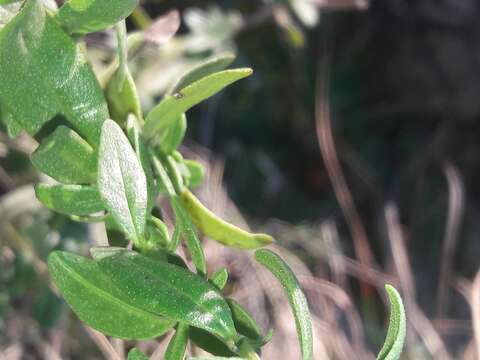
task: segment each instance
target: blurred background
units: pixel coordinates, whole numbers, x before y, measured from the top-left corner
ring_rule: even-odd
[[[152,41],[131,45],[130,64],[145,112],[156,104],[175,78],[209,56],[235,51],[235,67],[251,66],[255,73],[188,112],[188,134],[182,153],[203,163],[207,170],[206,182],[196,192],[211,209],[236,224],[272,234],[277,240],[275,247],[293,265],[307,295],[314,318],[316,359],[373,359],[384,340],[389,312],[382,285],[388,282],[398,287],[404,299],[409,323],[404,359],[480,359],[480,222],[480,193],[476,187],[480,179],[480,3],[475,0],[330,0],[214,0],[143,1],[127,22],[131,34],[142,32]],[[0,120],[0,359],[101,359],[111,346],[120,354],[134,344],[112,340],[108,343],[83,327],[59,297],[49,289],[45,260],[50,250],[61,248],[80,253],[96,242],[98,226],[79,223],[43,208],[35,199],[32,186],[41,179],[28,160],[37,143],[25,135],[11,140]],[[274,339],[264,350],[263,359],[300,359],[293,320],[280,287],[253,263],[251,254],[228,250],[204,238],[210,272],[224,265],[232,272],[227,291],[249,309],[265,331],[274,327]],[[87,36],[88,55],[101,81],[115,53],[115,35],[110,31]],[[182,21],[178,34],[161,46],[154,25],[157,18],[167,19],[176,8]],[[138,344],[140,348],[159,359],[166,339]],[[16,9],[0,8],[0,27]],[[190,353],[201,353],[193,346]]]

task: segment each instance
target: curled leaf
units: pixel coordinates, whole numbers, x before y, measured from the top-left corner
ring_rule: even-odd
[[[255,251],[255,257],[257,261],[268,269],[279,281],[282,285],[286,293],[294,315],[298,335],[301,348],[302,356],[304,360],[313,360],[313,349],[312,326],[310,314],[306,298],[295,275],[286,262],[276,254],[269,250],[265,249]]]
[[[402,351],[406,335],[406,317],[401,296],[394,287],[390,285],[386,285],[385,288],[391,305],[390,320],[386,338],[384,344],[377,357],[377,360],[395,360],[399,359]]]
[[[273,238],[266,234],[252,234],[229,223],[218,217],[208,209],[189,191],[185,190],[181,196],[182,203],[187,211],[190,215],[194,224],[206,235],[212,239],[228,246],[246,249],[255,249],[269,244],[273,242]]]

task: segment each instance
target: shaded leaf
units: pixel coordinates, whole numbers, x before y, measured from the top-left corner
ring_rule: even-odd
[[[186,132],[187,126],[187,120],[185,114],[181,114],[180,119],[173,122],[170,126],[160,133],[158,137],[158,141],[160,148],[164,154],[170,154],[175,151],[182,142]]]
[[[129,299],[137,306],[155,314],[162,315],[180,322],[201,328],[214,334],[232,346],[237,335],[233,323],[230,310],[226,302],[216,288],[200,277],[181,267],[164,262],[155,261],[133,251],[124,250],[118,254],[107,257],[97,262],[102,270],[111,280],[117,286],[124,292],[129,294]],[[119,271],[122,269],[128,269],[128,271]]]
[[[400,358],[405,340],[406,334],[406,319],[405,310],[400,295],[394,287],[390,285],[385,286],[390,301],[391,307],[390,320],[386,338],[384,344],[377,357],[377,360],[396,360]]]
[[[68,33],[83,34],[99,31],[112,26],[129,15],[135,8],[138,4],[138,0],[68,0],[59,10],[55,18]]]
[[[175,215],[176,225],[178,228],[180,233],[179,235],[185,239],[187,247],[192,258],[192,260],[199,274],[206,275],[207,270],[204,252],[193,225],[189,215],[184,209],[182,204],[176,196],[170,199],[172,208],[173,208]]]
[[[172,95],[165,97],[147,116],[144,131],[145,136],[149,141],[176,122],[180,119],[180,115],[184,113],[190,108],[220,91],[227,86],[239,80],[252,74],[252,70],[247,68],[241,69],[227,70],[215,73],[205,77],[191,84]]]
[[[273,242],[273,238],[266,234],[252,234],[229,223],[218,217],[208,209],[189,191],[185,190],[181,196],[182,203],[190,216],[194,224],[206,235],[212,239],[217,241],[225,245],[245,249],[255,249],[269,244]]]
[[[39,170],[60,182],[68,184],[80,184],[95,183],[97,176],[97,156],[92,147],[74,131],[64,125],[56,127],[55,131],[42,141],[40,145],[32,155],[31,160],[34,166]]]
[[[268,269],[279,281],[282,285],[286,293],[294,315],[298,335],[301,348],[302,356],[304,360],[313,360],[313,354],[312,324],[307,301],[305,296],[300,286],[296,277],[286,262],[281,259],[278,255],[267,249],[263,249],[255,251],[255,257],[257,261]]]
[[[228,280],[228,272],[226,268],[221,268],[215,272],[211,277],[210,282],[216,286],[219,290],[222,290],[225,286]]]
[[[99,152],[98,181],[98,188],[107,208],[116,221],[121,227],[129,239],[136,241],[142,241],[144,236],[146,220],[147,204],[148,198],[146,177],[142,167],[136,155],[124,133],[118,125],[112,120],[106,120],[103,126]]]
[[[232,299],[227,299],[227,302],[230,308],[236,329],[240,334],[244,335],[250,339],[254,340],[255,342],[260,343],[264,340],[260,328],[256,322],[252,317],[239,303]]]
[[[173,326],[174,322],[136,307],[130,299],[112,283],[97,266],[94,262],[86,258],[64,252],[52,252],[48,260],[48,266],[50,275],[65,299],[77,316],[88,325],[105,334],[119,338],[136,340],[147,339],[162,335]]]
[[[73,185],[61,185],[39,184],[35,187],[36,197],[48,208],[57,212],[69,215],[87,215],[105,210],[103,202],[97,189],[91,186]]]
[[[164,355],[164,360],[183,360],[185,356],[186,347],[188,343],[189,326],[185,324],[179,323],[176,330],[174,335],[170,341]]]
[[[0,32],[0,103],[10,115],[6,119],[10,134],[16,135],[24,128],[30,135],[34,135],[52,118],[58,114],[62,114],[77,132],[95,148],[98,146],[103,121],[108,118],[107,106],[96,78],[80,49],[80,45],[74,42],[46,13],[39,1],[27,0],[23,8]]]
[[[206,331],[195,327],[190,327],[190,339],[195,345],[213,355],[227,357],[232,356],[237,355],[231,350],[221,341],[218,338]]]
[[[139,350],[135,348],[134,348],[130,350],[128,354],[127,360],[148,360],[149,358]]]

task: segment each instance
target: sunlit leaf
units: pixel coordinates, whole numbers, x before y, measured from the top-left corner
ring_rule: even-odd
[[[33,136],[55,115],[62,114],[75,130],[95,149],[98,145],[103,121],[108,118],[108,109],[101,90],[95,76],[76,42],[65,33],[54,20],[49,17],[38,0],[27,0],[23,8],[0,32],[0,101],[0,105],[10,115],[6,118],[9,131],[12,135],[16,135],[23,129]]]
[[[212,239],[228,246],[246,249],[255,249],[269,244],[273,242],[273,238],[266,234],[252,234],[229,223],[221,219],[208,209],[189,191],[185,190],[181,196],[182,203],[190,216],[194,224],[206,235]]]
[[[126,250],[115,255],[106,257],[97,262],[103,271],[117,287],[129,295],[129,299],[137,306],[155,314],[162,315],[180,322],[201,328],[214,334],[231,346],[237,336],[229,308],[225,300],[216,288],[201,277],[181,267],[164,262],[153,260],[133,251]]]
[[[174,324],[173,320],[168,320],[138,307],[121,291],[112,282],[98,267],[92,260],[65,252],[54,252],[49,256],[48,265],[50,275],[67,302],[80,319],[90,326],[105,334],[119,338],[136,340],[147,339],[161,335],[170,329]]]
[[[222,290],[225,286],[228,280],[228,272],[226,268],[221,268],[211,275],[210,282],[213,284],[220,290]]]
[[[390,285],[385,286],[390,301],[391,307],[390,320],[387,335],[384,344],[377,357],[377,360],[396,360],[400,358],[405,340],[406,334],[406,315],[400,295],[394,287]]]
[[[300,286],[296,277],[286,262],[276,254],[269,250],[265,249],[255,251],[255,257],[257,261],[268,269],[279,281],[282,285],[286,293],[294,315],[298,335],[301,348],[302,356],[304,360],[313,360],[313,349],[312,324],[307,301],[305,296]]]
[[[210,97],[223,89],[227,86],[239,80],[252,74],[252,69],[241,69],[227,70],[215,73],[205,77],[191,84],[177,92],[168,96],[159,103],[147,116],[144,131],[145,137],[150,140],[169,127],[174,122],[180,120],[180,115],[184,113],[189,109],[200,102]]]
[[[119,126],[113,120],[107,120],[103,126],[99,152],[98,183],[98,188],[101,195],[109,212],[120,226],[130,240],[137,241],[142,241],[144,237],[148,197],[146,177],[142,167],[138,159],[127,138]]]
[[[138,0],[68,0],[59,10],[55,18],[68,33],[83,34],[102,30],[112,26],[129,15],[135,8],[138,4]]]

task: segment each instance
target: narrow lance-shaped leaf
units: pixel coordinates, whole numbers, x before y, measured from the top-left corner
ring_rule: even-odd
[[[127,360],[148,360],[149,358],[139,350],[135,348],[134,348],[130,350],[128,354]]]
[[[241,69],[227,70],[212,74],[197,81],[184,88],[180,91],[163,99],[147,116],[144,131],[145,136],[148,141],[152,139],[164,130],[171,126],[172,122],[180,120],[180,115],[184,113],[189,109],[200,102],[208,98],[234,82],[239,80],[252,74],[252,69]]]
[[[377,360],[395,360],[399,359],[402,352],[403,347],[406,335],[406,315],[400,295],[394,287],[390,285],[386,285],[385,287],[390,301],[391,307],[389,326],[385,342],[377,357]]]
[[[226,268],[221,268],[218,270],[211,276],[210,281],[213,284],[220,290],[222,290],[225,286],[228,280],[228,272]]]
[[[85,184],[95,182],[97,173],[97,156],[92,147],[74,131],[64,126],[58,126],[53,133],[43,140],[41,144],[31,156],[31,161],[37,169],[50,176],[60,182],[68,184]]]
[[[232,312],[232,316],[235,324],[235,326],[238,332],[257,342],[257,343],[261,343],[263,339],[262,333],[260,328],[256,322],[252,317],[239,303],[232,299],[226,299]]]
[[[125,233],[128,238],[134,241],[141,242],[144,237],[148,197],[146,176],[140,163],[126,136],[118,125],[114,121],[108,120],[103,125],[99,153],[98,188],[108,210]]]
[[[282,285],[286,293],[294,315],[298,335],[303,359],[306,360],[313,360],[313,350],[312,327],[311,319],[307,301],[305,296],[300,286],[296,277],[288,265],[278,255],[267,249],[264,249],[255,251],[255,257],[257,261],[268,269],[279,281]]]
[[[55,21],[48,16],[38,0],[27,0],[23,8],[0,32],[0,105],[9,115],[6,119],[10,134],[17,135],[23,128],[31,135],[35,135],[51,118],[61,113],[77,132],[95,148],[98,146],[103,121],[108,118],[108,109],[101,90],[90,66],[87,62],[78,44],[63,31]]]
[[[175,196],[170,199],[171,201],[171,205],[175,213],[176,225],[179,228],[180,234],[185,240],[193,262],[199,274],[206,275],[207,270],[204,252],[195,230],[192,223],[189,215],[183,208],[182,204],[176,196]]]
[[[170,341],[166,351],[164,355],[164,360],[183,360],[185,356],[186,347],[188,343],[189,330],[189,326],[183,323],[179,323],[176,330],[174,335]]]
[[[180,322],[203,329],[212,333],[229,345],[233,347],[237,335],[228,305],[217,289],[202,278],[181,267],[167,263],[153,260],[133,251],[123,250],[125,251],[103,258],[97,262],[103,271],[117,287],[129,295],[129,299],[137,306],[152,313],[162,315]]]
[[[206,235],[212,239],[217,241],[225,245],[245,249],[255,249],[269,244],[273,242],[273,238],[266,234],[252,234],[229,223],[221,219],[208,209],[189,191],[185,190],[181,196],[182,203],[189,214],[194,224]]]
[[[147,339],[161,335],[174,325],[173,321],[144,310],[134,305],[129,299],[125,292],[120,291],[98,267],[92,260],[65,252],[53,252],[49,257],[48,262],[49,274],[67,302],[80,319],[93,328],[105,334],[119,338],[135,340]]]
[[[49,209],[68,215],[87,215],[98,212],[103,211],[105,207],[98,191],[96,188],[90,186],[74,185],[60,185],[40,184],[35,187],[36,197]]]
[[[138,4],[138,0],[69,0],[61,7],[55,17],[55,18],[68,33],[83,34],[99,31],[112,26],[129,15],[135,8]]]
[[[180,78],[172,87],[172,88],[168,90],[167,94],[173,94],[181,90],[187,86],[205,77],[217,72],[221,71],[225,69],[234,61],[235,57],[234,53],[226,53],[211,58],[197,65],[188,71],[183,75]]]

